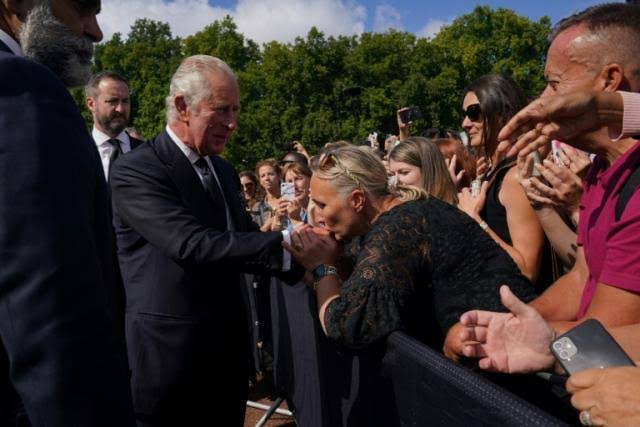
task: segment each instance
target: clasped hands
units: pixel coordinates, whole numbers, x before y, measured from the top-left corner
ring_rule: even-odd
[[[291,253],[296,259],[301,264],[308,270],[311,271],[321,264],[335,265],[342,251],[341,246],[328,230],[321,228],[306,225],[291,233],[291,245],[283,241],[283,247]]]

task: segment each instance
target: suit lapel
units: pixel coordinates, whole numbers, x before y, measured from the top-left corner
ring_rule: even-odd
[[[3,42],[0,39],[0,51],[5,52],[11,54],[13,54],[12,50]]]
[[[161,161],[167,165],[170,169],[172,178],[181,196],[189,206],[193,207],[199,217],[207,224],[213,224],[217,216],[209,197],[206,193],[198,176],[186,156],[178,148],[167,133],[164,130],[153,142],[154,147]]]

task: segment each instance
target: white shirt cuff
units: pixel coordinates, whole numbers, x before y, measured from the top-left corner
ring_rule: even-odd
[[[288,272],[291,268],[291,255],[287,250],[283,248],[283,254],[282,271],[284,272]],[[283,237],[283,241],[287,243],[287,244],[291,244],[291,236],[289,231],[287,230],[282,230],[281,232]]]

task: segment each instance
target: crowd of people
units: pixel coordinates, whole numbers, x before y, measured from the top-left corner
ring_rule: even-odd
[[[633,360],[640,358],[640,180],[634,181],[640,162],[640,6],[620,3],[596,5],[558,22],[551,36],[545,69],[546,89],[530,104],[514,78],[500,74],[481,75],[460,93],[461,132],[434,128],[412,137],[412,107],[397,110],[398,134],[366,146],[329,140],[319,152],[310,154],[298,140],[281,160],[270,158],[239,174],[221,155],[237,125],[241,96],[235,72],[222,60],[205,54],[188,57],[176,69],[167,92],[165,130],[145,142],[130,127],[130,91],[126,77],[110,70],[91,75],[92,45],[103,37],[96,19],[101,1],[0,0],[0,358],[0,425],[37,426],[122,426],[243,425],[251,359],[249,311],[243,289],[247,275],[275,278],[277,286],[301,288],[333,353],[351,356],[352,368],[372,388],[350,396],[369,409],[341,417],[348,425],[394,425],[389,405],[366,405],[367,392],[385,394],[386,384],[379,367],[388,335],[400,329],[457,361],[507,375],[559,370],[549,346],[556,338],[586,319],[598,319]],[[568,377],[566,389],[582,425],[639,425],[640,370],[633,366],[581,371]],[[94,119],[90,134],[66,88],[85,84],[86,106]]]

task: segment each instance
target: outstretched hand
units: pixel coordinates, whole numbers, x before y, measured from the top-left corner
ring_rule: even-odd
[[[508,156],[513,156],[517,154],[524,156],[550,143],[552,139],[567,141],[581,134],[599,129],[602,125],[598,111],[597,92],[574,92],[572,93],[553,96],[536,99],[518,113],[503,127],[498,136],[500,143],[497,148],[497,153],[504,153]]]
[[[500,289],[501,301],[510,312],[504,313],[474,310],[464,313],[461,317],[460,322],[463,327],[460,333],[460,338],[463,343],[462,352],[464,356],[479,359],[479,367],[486,370],[507,373],[527,373],[547,369],[553,366],[554,359],[548,347],[556,334],[553,330],[534,308],[530,307],[516,297],[507,286],[503,285]]]

